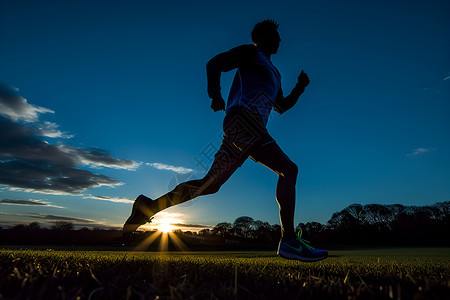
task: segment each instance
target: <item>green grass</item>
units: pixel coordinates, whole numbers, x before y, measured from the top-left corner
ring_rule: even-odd
[[[166,253],[144,252],[107,251],[4,250],[0,250],[0,298],[13,299],[214,299],[416,299],[450,299],[450,248],[413,248],[409,249],[387,249],[331,251],[329,259],[311,264],[279,258],[272,252],[174,252]]]

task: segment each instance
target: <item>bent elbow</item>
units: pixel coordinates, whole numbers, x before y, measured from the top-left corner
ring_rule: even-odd
[[[212,71],[220,69],[219,64],[219,59],[218,61],[217,56],[216,56],[212,58],[206,63],[206,67],[207,71]]]

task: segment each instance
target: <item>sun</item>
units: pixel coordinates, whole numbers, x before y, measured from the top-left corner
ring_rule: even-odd
[[[158,251],[163,252],[169,251],[170,245],[172,245],[178,250],[183,251],[187,251],[188,249],[186,245],[183,242],[173,231],[182,228],[178,225],[182,225],[185,221],[179,216],[183,216],[179,213],[159,212],[151,221],[146,227],[148,231],[151,231],[151,234],[140,242],[135,248],[137,250],[144,250],[149,248],[155,241],[159,241]],[[168,243],[170,239],[171,243]]]
[[[175,229],[177,228],[169,223],[160,223],[159,225],[158,223],[157,230],[163,233],[167,233],[171,232]]]
[[[178,227],[177,224],[181,224],[185,221],[184,220],[180,218],[178,213],[159,212],[152,220],[151,223],[148,224],[147,228],[150,230],[156,230],[160,233],[169,233],[175,230],[175,229],[179,229],[179,225]]]

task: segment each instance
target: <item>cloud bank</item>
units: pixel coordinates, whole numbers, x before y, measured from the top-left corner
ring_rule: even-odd
[[[43,202],[39,200],[35,200],[29,199],[31,200],[13,199],[0,199],[0,204],[14,205],[33,206],[43,206],[50,207],[61,208],[63,207],[53,205],[46,202]]]
[[[60,138],[66,138],[70,137],[59,130],[58,125],[50,122],[38,123],[38,115],[42,113],[55,113],[49,109],[29,104],[26,99],[18,95],[17,91],[0,84],[0,185],[5,185],[12,189],[24,189],[29,191],[56,194],[78,194],[87,189],[103,186],[116,186],[124,184],[113,178],[81,168],[83,166],[99,169],[103,167],[128,170],[134,170],[140,165],[131,160],[112,157],[107,151],[97,148],[77,148],[63,143],[51,144],[44,139],[45,137]]]

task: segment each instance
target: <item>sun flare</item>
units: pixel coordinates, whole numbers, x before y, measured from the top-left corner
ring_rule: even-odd
[[[157,229],[159,231],[164,233],[168,233],[173,231],[173,230],[177,228],[171,224],[167,223],[160,223],[162,224],[158,224]]]
[[[180,251],[187,251],[188,249],[181,239],[172,231],[182,228],[180,225],[184,224],[185,222],[182,217],[183,215],[179,213],[160,212],[153,218],[151,222],[145,225],[147,230],[151,232],[148,236],[139,243],[135,248],[137,250],[143,250],[148,249],[154,242],[158,242],[158,251],[162,252],[169,251],[170,247],[174,248]]]
[[[159,212],[154,218],[148,227],[151,230],[155,230],[155,229],[159,232],[165,233],[169,233],[173,231],[174,230],[179,228],[176,224],[180,224],[184,222],[185,221],[181,218],[179,213],[178,213]]]

